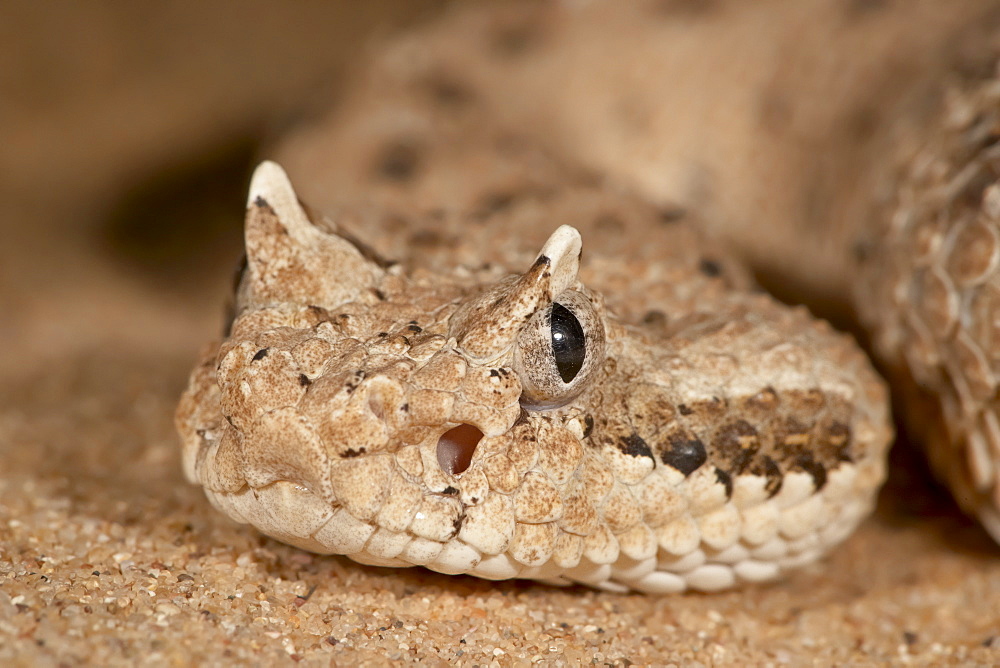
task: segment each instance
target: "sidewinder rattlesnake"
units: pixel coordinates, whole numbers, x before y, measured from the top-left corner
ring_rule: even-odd
[[[288,139],[278,155],[331,199],[329,220],[300,202],[281,166],[265,161],[252,177],[246,222],[247,267],[237,290],[235,319],[223,343],[207,348],[177,411],[186,473],[224,513],[284,542],[368,564],[425,567],[494,579],[521,578],[659,593],[718,589],[774,578],[785,569],[812,561],[845,538],[873,507],[892,434],[886,388],[855,342],[798,307],[785,306],[759,291],[728,246],[705,235],[695,216],[652,203],[663,199],[614,164],[538,141],[503,104],[473,98],[457,80],[483,78],[478,62],[449,62],[443,30],[432,31],[415,42],[434,56],[416,59],[412,40],[390,51],[326,124]],[[993,185],[998,88],[992,78],[969,88],[935,126],[942,129],[916,159],[911,151],[889,201],[879,203],[883,225],[846,235],[845,247],[863,242],[857,308],[890,375],[929,437],[932,459],[966,506],[997,536],[997,471],[1000,448],[992,351],[1000,348],[990,323],[1000,276],[1000,189]],[[457,18],[469,36],[498,22],[485,11]],[[520,10],[545,25],[554,9]]]

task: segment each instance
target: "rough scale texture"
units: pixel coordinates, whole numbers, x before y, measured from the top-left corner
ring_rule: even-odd
[[[9,5],[15,17],[0,50],[19,63],[4,118],[20,112],[32,121],[4,155],[17,184],[23,176],[60,214],[22,204],[25,188],[7,188],[0,253],[0,301],[7,305],[0,326],[0,659],[2,665],[233,665],[386,665],[410,660],[425,665],[796,665],[996,665],[999,661],[1000,559],[984,531],[958,513],[898,447],[875,514],[832,555],[778,582],[710,595],[648,596],[441,575],[421,568],[382,569],[309,554],[229,520],[206,502],[202,489],[184,481],[171,415],[199,346],[217,331],[236,247],[214,253],[217,271],[189,267],[181,284],[126,250],[106,252],[100,203],[78,187],[96,172],[112,173],[118,189],[140,170],[108,146],[129,145],[135,154],[162,161],[161,146],[200,147],[281,104],[298,104],[302,98],[272,81],[319,68],[333,40],[321,4],[294,6],[309,17],[310,32],[280,13],[286,5],[248,3],[209,14],[178,5],[164,22],[165,3],[136,2],[124,21],[120,4]],[[705,67],[694,74],[701,97],[679,86],[676,70],[773,47],[771,39],[733,45],[726,12],[683,12],[684,7],[726,7],[716,3],[659,2],[663,25],[680,22],[700,53],[653,71],[677,96],[660,131],[676,129],[702,159],[736,157],[711,146],[739,147],[744,126],[737,123],[686,123],[677,112],[707,97],[733,116],[754,107],[754,95],[736,96],[747,77]],[[858,63],[870,39],[895,34],[891,24],[908,21],[915,3],[811,2],[809,12],[836,5],[845,17],[796,23],[797,47],[784,51],[784,60],[810,82],[809,54]],[[805,143],[798,158],[772,135],[751,127],[760,139],[748,172],[769,192],[801,189],[790,175],[830,162],[849,144],[833,133],[830,144]],[[831,105],[822,76],[809,88],[777,76],[771,89],[800,122],[775,124],[797,138],[820,125],[800,121],[800,104]],[[339,199],[364,195],[324,186],[323,175],[296,168],[293,179],[305,198],[331,211]],[[168,202],[144,202],[139,224],[197,216],[186,193]],[[760,2],[763,26],[782,26],[798,4]],[[87,95],[43,107],[18,102],[49,100],[61,80]],[[206,230],[188,228],[182,250],[211,248]],[[238,216],[243,193],[222,191],[211,200]],[[579,224],[575,211],[554,209],[542,236],[561,224]],[[861,190],[832,177],[827,180],[833,203]],[[759,167],[787,159],[796,165],[771,182]],[[90,150],[80,148],[81,117],[105,121],[84,131]],[[622,39],[607,68],[629,64]],[[712,181],[712,192],[722,193],[739,168]],[[310,57],[281,46],[317,43]],[[756,216],[753,198],[737,199],[750,219]],[[180,108],[203,129],[177,122]],[[841,35],[865,29],[865,45]],[[945,61],[939,49],[927,48],[924,59]],[[894,51],[892,61],[915,64],[911,55]],[[748,68],[766,80],[774,74],[756,64]],[[113,61],[113,53],[139,54],[149,55]],[[368,170],[369,164],[347,164],[341,170]],[[919,26],[928,35],[939,28],[935,22]],[[596,250],[587,233],[585,257]],[[961,3],[933,3],[945,11]],[[231,63],[229,71],[204,64]]]
[[[886,360],[916,429],[925,436],[933,466],[950,486],[960,506],[979,517],[994,538],[1000,541],[1000,419],[997,392],[1000,369],[1000,217],[1000,82],[993,71],[990,76],[970,75],[952,81],[935,132],[903,142],[895,195],[883,214],[887,225],[863,235],[858,260],[861,277],[856,300],[881,356]]]
[[[315,552],[343,554],[370,565],[411,566],[496,579],[517,577],[659,593],[719,589],[773,578],[786,568],[810,562],[848,535],[869,511],[884,476],[884,457],[890,437],[884,388],[854,344],[807,314],[746,290],[684,224],[665,223],[661,214],[617,194],[601,209],[582,206],[581,227],[625,227],[651,249],[646,259],[627,241],[620,256],[595,252],[581,265],[581,235],[572,226],[559,227],[533,259],[519,231],[541,226],[536,213],[514,203],[483,214],[481,239],[508,239],[479,266],[439,257],[436,272],[388,260],[301,206],[280,166],[266,161],[251,182],[246,225],[247,266],[237,292],[236,316],[227,339],[197,367],[177,413],[186,472],[225,513],[279,539]],[[548,315],[556,302],[576,312],[586,343],[581,369],[572,380],[545,375],[555,356]],[[549,205],[570,197],[576,206],[602,194],[600,188],[568,178],[547,183]],[[451,434],[472,427],[472,441],[456,445]],[[608,203],[619,209],[608,223]]]
[[[398,212],[425,208],[462,177],[455,165],[474,170],[491,153],[468,148],[487,134],[469,120],[487,116],[494,135],[514,134],[524,143],[544,146],[567,162],[584,164],[615,187],[631,189],[670,212],[698,211],[698,224],[730,243],[783,297],[864,326],[891,378],[905,419],[962,506],[981,519],[994,536],[1000,536],[1000,436],[992,339],[998,229],[990,198],[995,184],[997,5],[973,1],[952,3],[804,4],[781,8],[785,21],[774,23],[764,6],[722,1],[693,10],[686,3],[642,2],[508,7],[460,13],[391,45],[367,71],[361,87],[326,122],[287,141],[281,157],[309,194],[328,207],[341,195]],[[413,171],[400,187],[373,187],[365,172],[347,165],[373,164],[393,146],[407,146]],[[816,20],[830,23],[816,38],[825,45],[802,54],[801,32]],[[708,57],[696,44],[707,35],[738,45]],[[727,81],[720,96],[701,96],[704,86]],[[788,89],[807,89],[813,93],[790,99]]]

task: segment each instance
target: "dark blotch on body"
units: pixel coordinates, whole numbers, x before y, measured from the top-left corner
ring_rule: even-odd
[[[774,496],[779,492],[783,485],[783,474],[778,464],[770,457],[765,456],[763,459],[763,473],[766,479],[765,488],[770,498]]]
[[[826,439],[830,446],[835,450],[837,460],[845,462],[853,462],[853,457],[851,453],[852,439],[852,434],[849,426],[841,422],[833,422],[830,426],[827,432]]]
[[[722,427],[716,435],[714,444],[720,458],[730,463],[729,470],[737,475],[744,473],[754,457],[760,448],[760,442],[756,429],[744,420],[738,420]]]
[[[434,101],[443,106],[456,109],[465,107],[475,99],[475,92],[462,82],[444,73],[440,73],[427,79],[426,84]]]
[[[665,326],[667,323],[667,316],[661,311],[653,309],[647,312],[642,319],[642,324],[650,326],[659,327]]]
[[[699,263],[699,270],[705,275],[709,277],[717,277],[721,275],[722,271],[721,267],[718,262],[710,259],[702,258]]]
[[[405,141],[397,141],[386,147],[377,162],[377,170],[380,176],[387,180],[400,183],[410,180],[416,175],[420,160],[420,152],[418,148],[413,142]]]
[[[700,439],[682,434],[677,434],[669,437],[668,441],[670,448],[662,452],[661,459],[665,465],[671,466],[687,476],[696,470],[707,461],[707,454],[703,443]]]
[[[662,223],[667,224],[675,223],[683,219],[687,214],[686,209],[676,207],[662,209],[659,213],[659,218]]]
[[[811,454],[807,452],[799,455],[794,464],[794,468],[804,471],[812,477],[816,491],[822,490],[828,479],[826,467],[821,463],[815,460]]]
[[[717,482],[725,486],[727,500],[732,497],[733,489],[733,482],[730,474],[718,468],[715,469]]]
[[[645,440],[641,438],[638,434],[633,432],[630,436],[620,438],[620,448],[623,453],[630,456],[637,457],[643,456],[653,459],[653,455],[651,450]]]
[[[350,448],[341,453],[341,458],[352,458],[360,456],[366,453],[366,447],[360,447],[356,449]]]

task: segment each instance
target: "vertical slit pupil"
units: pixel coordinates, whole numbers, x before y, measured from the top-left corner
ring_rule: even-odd
[[[564,306],[558,303],[553,303],[550,318],[551,340],[554,361],[560,376],[564,383],[569,383],[579,374],[585,360],[586,350],[586,340],[582,325],[573,313]]]

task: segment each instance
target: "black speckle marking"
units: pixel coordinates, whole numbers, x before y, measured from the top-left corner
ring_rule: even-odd
[[[372,291],[373,293],[379,301],[385,301],[386,297],[385,293],[381,290],[377,288],[373,288]]]
[[[584,417],[584,421],[585,427],[583,433],[583,439],[589,438],[593,430],[594,426],[594,419],[591,415],[587,415]]]
[[[308,313],[315,322],[314,327],[322,323],[330,320],[330,314],[326,309],[316,305],[308,305]]]
[[[266,199],[259,195],[254,199],[254,205],[260,208],[268,209],[273,211]]]
[[[904,631],[903,635],[903,639],[906,645],[911,646],[915,644],[918,640],[918,636],[915,632],[909,631]]]
[[[820,462],[816,461],[810,453],[806,452],[799,455],[794,462],[794,467],[806,472],[813,478],[814,485],[817,492],[824,487],[828,479],[826,467]]]
[[[366,447],[360,447],[356,449],[350,448],[341,453],[341,458],[353,458],[362,455],[366,453]]]
[[[266,357],[269,353],[269,348],[261,349],[253,356],[252,361],[256,362]]]
[[[496,369],[491,369],[490,372],[490,377],[499,378],[500,376],[500,372]]]
[[[408,413],[410,409],[410,408],[408,403],[404,403],[400,408],[401,412]]]
[[[365,372],[362,370],[357,370],[354,375],[354,377],[345,384],[345,391],[349,394],[353,393],[353,392],[365,377]]]
[[[304,374],[300,374],[298,379],[299,383],[302,387],[307,387],[312,384],[312,380],[308,376]]]
[[[550,258],[544,255],[540,255],[536,260],[533,265],[535,267],[548,266],[551,262]]]
[[[734,473],[743,474],[760,448],[760,441],[756,429],[745,420],[738,420],[723,426],[718,432],[714,443],[720,457],[731,464],[729,470]]]
[[[733,491],[733,482],[730,474],[721,469],[717,468],[715,470],[717,481],[725,487],[727,499],[731,499]]]
[[[707,454],[703,443],[700,439],[682,434],[677,434],[668,438],[670,448],[662,452],[661,459],[665,465],[671,466],[687,476],[696,470],[707,461]]]
[[[709,277],[717,277],[721,275],[722,271],[721,267],[718,262],[707,258],[702,258],[699,263],[699,270],[705,275]]]
[[[693,409],[682,403],[678,405],[678,410],[682,416],[689,416],[694,413]]]
[[[454,532],[452,536],[453,537],[458,535],[460,531],[465,518],[464,512],[463,514],[461,514],[454,520],[453,525]]]
[[[441,494],[446,495],[456,495],[460,492],[458,489],[450,485],[442,490]]]
[[[830,427],[827,436],[829,442],[835,448],[838,461],[849,462],[853,462],[853,458],[851,453],[852,437],[851,430],[849,426],[841,422],[833,422]]]
[[[774,496],[779,492],[783,485],[783,476],[780,466],[770,457],[764,457],[764,474],[766,478],[765,488],[770,498]]]
[[[415,323],[410,323],[406,328],[413,334],[417,334],[422,333],[423,329]]]
[[[623,453],[635,457],[648,457],[653,460],[653,455],[651,450],[645,440],[640,437],[636,432],[629,436],[620,438],[620,448]]]

